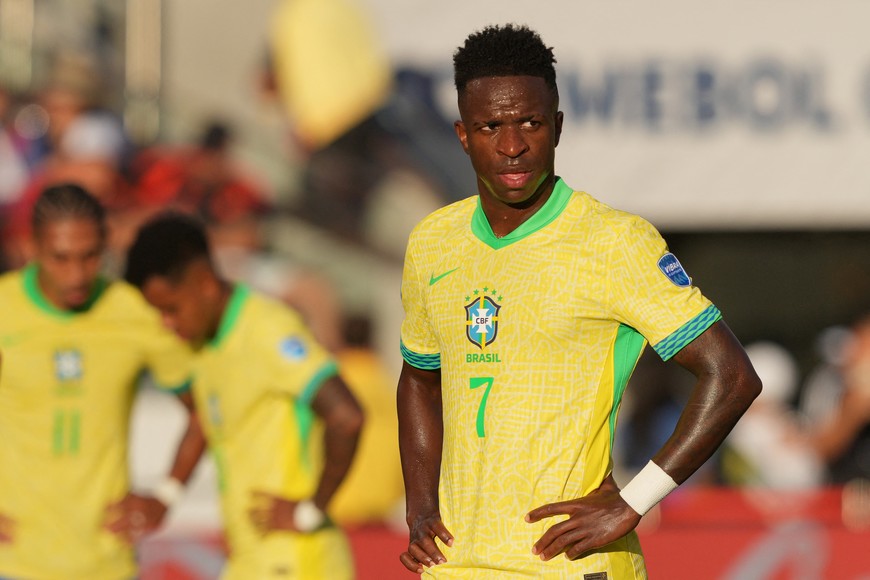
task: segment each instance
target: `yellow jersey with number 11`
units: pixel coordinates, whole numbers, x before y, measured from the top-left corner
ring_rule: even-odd
[[[99,282],[87,306],[76,313],[54,308],[39,290],[35,264],[22,270],[0,277],[0,354],[4,363],[0,379],[0,514],[15,521],[11,543],[0,543],[0,577],[52,580],[111,580],[132,578],[137,573],[132,549],[103,528],[107,506],[123,498],[129,487],[127,455],[130,410],[140,373],[149,369],[158,384],[186,388],[189,369],[190,350],[162,327],[159,315],[146,304],[137,290],[122,282]]]
[[[441,371],[444,431],[439,497],[442,518],[455,537],[453,548],[443,547],[448,561],[425,572],[439,578],[505,578],[516,577],[636,579],[647,577],[635,533],[572,563],[561,556],[545,563],[531,553],[532,545],[559,517],[528,525],[523,518],[530,510],[545,504],[578,498],[596,489],[612,469],[611,454],[615,425],[624,388],[645,345],[649,343],[667,360],[721,317],[718,310],[696,289],[657,231],[641,218],[612,209],[581,192],[574,192],[560,178],[544,206],[511,234],[496,238],[475,196],[440,209],[421,222],[411,235],[403,273],[402,297],[406,315],[401,331],[402,353],[408,365]]]

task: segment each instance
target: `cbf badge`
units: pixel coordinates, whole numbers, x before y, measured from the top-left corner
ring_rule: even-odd
[[[669,252],[660,258],[658,262],[658,267],[671,282],[677,286],[682,287],[686,287],[690,286],[692,281],[674,254]]]
[[[81,380],[83,373],[83,369],[82,356],[80,352],[71,348],[70,350],[59,350],[54,352],[53,356],[55,375],[58,381],[64,382]]]
[[[483,290],[474,290],[473,295],[465,296],[468,302],[465,306],[466,316],[466,335],[468,340],[483,350],[488,345],[494,342],[497,336],[499,323],[499,312],[501,305],[496,302],[496,296],[500,301],[502,297],[493,289],[491,293],[488,287],[484,287]]]

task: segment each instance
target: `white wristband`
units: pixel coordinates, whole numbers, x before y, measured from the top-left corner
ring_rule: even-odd
[[[184,488],[184,484],[177,479],[171,477],[167,477],[158,484],[152,491],[152,495],[165,506],[169,508],[177,502],[183,494]]]
[[[295,507],[293,515],[294,526],[301,532],[310,532],[321,526],[326,518],[325,514],[310,500],[305,500],[298,503]]]
[[[627,504],[641,516],[645,515],[649,510],[663,499],[678,486],[668,474],[652,461],[649,461],[647,465],[620,491],[620,495]]]

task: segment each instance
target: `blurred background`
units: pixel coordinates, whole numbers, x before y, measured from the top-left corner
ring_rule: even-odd
[[[27,218],[34,196],[48,183],[73,179],[84,183],[111,208],[112,238],[107,268],[115,274],[136,226],[166,206],[192,211],[208,221],[224,272],[295,306],[341,362],[370,419],[361,457],[334,510],[351,532],[361,578],[404,577],[396,556],[405,544],[393,398],[398,369],[399,289],[405,240],[414,223],[437,207],[476,193],[474,175],[453,134],[452,52],[470,32],[491,23],[526,22],[554,47],[565,128],[557,153],[557,171],[568,183],[613,206],[642,215],[658,227],[697,285],[710,297],[747,347],[765,383],[765,393],[717,456],[641,524],[653,578],[870,578],[870,560],[865,548],[870,531],[870,274],[870,3],[858,0],[659,2],[602,1],[386,0],[1,0],[0,5],[0,229],[3,269],[18,267],[30,257]],[[167,529],[142,546],[143,578],[214,578],[222,560],[212,466],[206,461]],[[633,378],[621,413],[615,470],[623,484],[669,436],[691,384],[690,376],[646,354]],[[183,419],[175,402],[145,386],[135,409],[132,470],[144,488],[164,474]]]

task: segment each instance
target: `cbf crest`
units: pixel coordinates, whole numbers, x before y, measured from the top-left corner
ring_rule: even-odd
[[[465,310],[466,314],[466,335],[469,341],[477,346],[482,350],[496,340],[499,327],[499,312],[501,308],[499,302],[503,299],[496,290],[485,287],[481,289],[475,289],[472,294],[466,296]]]

